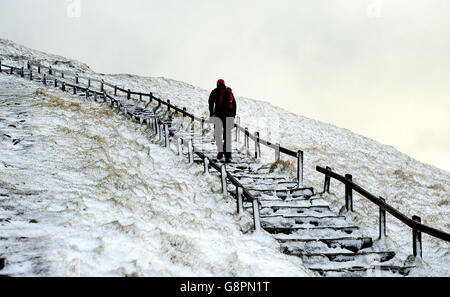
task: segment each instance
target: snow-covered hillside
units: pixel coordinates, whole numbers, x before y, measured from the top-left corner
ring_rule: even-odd
[[[265,233],[253,233],[251,217],[247,214],[241,216],[235,215],[235,206],[231,199],[223,200],[217,178],[205,178],[199,165],[190,166],[158,145],[152,144],[149,131],[115,114],[103,104],[84,101],[78,97],[0,73],[0,128],[2,140],[0,144],[0,199],[1,236],[0,245],[1,258],[6,258],[7,265],[0,273],[10,275],[136,275],[163,276],[212,276],[307,275],[299,259],[281,254],[277,242]]]
[[[305,184],[320,190],[323,183],[323,175],[315,173],[315,165],[330,166],[340,173],[351,173],[355,182],[361,185],[374,194],[384,197],[388,203],[408,216],[419,215],[424,223],[448,232],[450,228],[449,211],[450,173],[415,160],[391,147],[374,141],[341,128],[293,114],[264,102],[238,97],[238,114],[241,118],[241,124],[248,127],[252,131],[259,131],[262,137],[292,149],[302,149],[305,154]],[[210,92],[185,83],[163,78],[140,77],[126,74],[118,75],[97,75],[84,64],[57,56],[49,55],[26,48],[6,40],[0,40],[0,57],[6,63],[25,66],[26,60],[38,61],[44,64],[58,65],[62,68],[103,78],[107,81],[137,91],[153,92],[156,96],[170,100],[177,105],[186,107],[197,115],[207,115],[207,99]],[[431,275],[450,275],[450,244],[423,235],[424,263]],[[388,235],[399,254],[405,258],[412,251],[411,230],[388,215],[387,226]],[[355,195],[354,207],[356,219],[376,238],[378,225],[378,209],[364,198]],[[342,207],[344,189],[338,183],[332,182],[330,198],[338,209]],[[178,176],[176,172],[178,163],[173,163],[174,170],[160,170],[162,175],[161,182],[171,178],[179,183],[183,182],[188,183],[189,178],[184,175]],[[124,132],[119,129],[109,137],[101,136],[109,141],[116,137],[134,143],[143,132]],[[267,238],[248,238],[252,235],[239,235],[237,230],[233,236],[243,237],[267,248],[268,252],[276,254],[273,242],[267,243]],[[291,257],[278,256],[281,262],[289,260],[294,268],[284,270],[284,274],[300,274],[301,270]],[[172,159],[156,153],[156,157],[146,156],[162,167]],[[224,220],[233,226],[232,209],[230,204],[228,214],[218,218],[216,222]],[[263,149],[261,154],[270,162],[273,158],[273,152]],[[139,213],[138,205],[129,204],[126,208],[131,213]],[[127,179],[122,182],[126,189],[134,185],[135,179]],[[261,273],[253,267],[242,270],[244,274]],[[167,194],[172,202],[186,195],[174,196],[176,191]],[[123,157],[137,152],[131,145]],[[133,203],[142,203],[140,197],[148,195],[131,194],[137,198]],[[134,171],[145,176],[145,169],[134,167]],[[54,137],[54,142],[65,138],[62,134]],[[131,196],[128,191],[118,191],[120,195]],[[204,211],[205,206],[200,202],[198,211]],[[118,149],[114,158],[119,158],[122,149]],[[192,187],[190,194],[201,190],[196,187]],[[74,129],[69,122],[65,122],[67,129]],[[232,271],[222,270],[221,274],[230,274]],[[105,121],[105,130],[112,125]],[[135,216],[128,215],[128,219],[137,220]],[[99,247],[91,242],[85,246]],[[92,172],[91,164],[84,169]],[[205,270],[205,274],[215,274],[215,272]],[[205,182],[203,177],[199,177],[198,182]],[[61,116],[60,121],[64,122],[67,117]],[[177,271],[171,271],[166,274],[177,274]],[[59,155],[54,153],[56,163]],[[218,210],[213,210],[213,219]],[[91,115],[94,121],[98,115]],[[77,183],[84,179],[77,177]],[[235,94],[239,95],[239,90],[234,90]],[[137,129],[132,124],[129,129]],[[157,152],[159,148],[155,146],[153,150]],[[125,161],[124,165],[135,160]],[[149,141],[146,146],[153,147]],[[220,257],[215,261],[224,261]],[[276,275],[275,269],[269,268]],[[9,82],[9,78],[1,78]],[[121,200],[116,203],[126,203]],[[195,271],[191,274],[202,273]],[[97,174],[90,173],[97,178]],[[80,185],[82,189],[87,185]],[[184,171],[180,168],[180,174]]]

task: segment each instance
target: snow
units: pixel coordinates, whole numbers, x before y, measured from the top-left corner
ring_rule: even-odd
[[[1,256],[7,259],[7,265],[0,273],[11,275],[98,275],[106,276],[125,275],[168,276],[245,276],[309,275],[298,258],[281,254],[278,243],[266,233],[253,233],[249,213],[240,216],[235,213],[235,205],[231,198],[224,199],[220,191],[220,182],[213,176],[203,177],[201,165],[190,165],[154,142],[148,129],[125,120],[123,116],[115,115],[104,104],[87,101],[52,88],[48,88],[20,79],[1,74],[0,105],[1,129],[3,137],[1,144],[0,210],[2,239],[0,243]],[[13,146],[12,138],[23,140],[18,144]]]
[[[217,192],[220,184],[215,180],[209,180],[200,175],[201,168],[193,166],[186,170],[186,165],[170,156],[163,149],[148,142],[144,143],[147,149],[135,150],[140,146],[134,139],[144,139],[140,130],[133,125],[125,124],[115,116],[104,118],[102,123],[96,114],[89,119],[96,122],[95,126],[86,124],[68,136],[59,131],[49,143],[58,143],[52,150],[45,150],[53,158],[42,157],[42,152],[36,152],[31,158],[43,158],[42,163],[49,168],[61,168],[57,174],[72,168],[68,176],[55,177],[46,175],[45,184],[64,183],[54,187],[65,191],[52,197],[58,201],[67,195],[79,202],[70,203],[74,216],[80,214],[74,205],[83,204],[85,199],[79,201],[73,198],[77,195],[93,196],[95,186],[101,173],[119,170],[119,176],[115,181],[114,187],[110,184],[98,194],[120,197],[120,214],[125,216],[121,221],[126,227],[117,222],[113,229],[127,229],[131,220],[136,227],[139,215],[146,216],[140,208],[145,205],[150,207],[143,197],[164,195],[165,199],[153,205],[159,205],[158,211],[164,210],[169,204],[173,209],[173,221],[180,222],[179,212],[199,198],[198,209],[191,209],[191,215],[181,222],[193,223],[198,215],[210,213],[215,225],[204,224],[204,229],[221,228],[221,236],[228,232],[234,237],[241,238],[238,242],[247,242],[242,238],[247,238],[254,245],[261,245],[265,251],[277,256],[284,269],[278,271],[272,267],[278,265],[278,261],[268,260],[268,271],[274,274],[292,275],[304,273],[295,257],[285,257],[276,252],[277,246],[268,236],[245,234],[236,229],[236,225],[248,230],[250,222],[235,216],[230,201],[227,213],[225,205],[218,206],[220,199],[218,194],[211,195],[210,188]],[[258,130],[263,138],[294,150],[300,149],[304,151],[305,165],[305,185],[314,187],[317,193],[323,186],[323,175],[315,172],[315,165],[330,166],[340,174],[351,173],[354,181],[375,195],[383,197],[392,206],[408,216],[419,215],[424,223],[447,232],[450,231],[449,209],[450,173],[446,171],[418,161],[388,146],[341,128],[291,113],[267,103],[237,96],[238,110],[242,125],[248,127],[251,132]],[[62,60],[61,68],[102,78],[109,82],[137,91],[150,92],[179,106],[184,106],[198,116],[207,116],[207,100],[209,91],[181,82],[161,77],[142,77],[126,74],[107,75],[97,74],[82,63],[28,49],[12,42],[0,39],[0,56],[4,62],[16,65],[25,65],[27,59],[52,64]],[[202,238],[193,239],[195,232],[190,232],[186,243],[160,254],[160,258],[180,249],[190,251],[195,248],[210,256],[206,262],[204,255],[196,260],[180,260],[183,264],[172,266],[142,264],[146,272],[154,273],[154,267],[164,267],[164,275],[221,275],[234,273],[248,275],[265,273],[252,266],[235,268],[235,271],[226,270],[214,271],[208,270],[209,262],[223,261],[221,268],[234,256],[224,257],[217,256],[216,248],[230,251],[236,242],[217,245],[208,253],[206,248],[198,248],[195,243]],[[426,269],[427,275],[450,276],[450,244],[423,234],[423,260],[420,264]],[[378,209],[366,199],[354,193],[354,218],[368,235],[376,239],[378,235]],[[403,260],[412,253],[411,230],[388,214],[387,219],[388,241]],[[103,248],[103,242],[100,247],[112,254],[95,255],[99,264],[109,266],[103,270],[99,268],[85,271],[105,274],[121,267],[126,270],[134,265],[115,262],[117,267],[110,263],[116,252],[123,257],[124,253]],[[342,185],[332,179],[331,194],[323,196],[339,211],[344,205],[344,190]],[[44,124],[63,125],[70,131],[75,129],[74,123],[68,122],[67,111],[58,109],[58,118],[53,117],[36,124],[45,132]],[[84,132],[101,130],[98,135],[108,144],[101,154],[88,152],[97,139],[86,138]],[[107,209],[116,215],[116,207],[112,212],[109,200],[91,204],[92,208]],[[56,220],[66,220],[60,217],[64,204],[55,203],[51,205]],[[160,216],[152,216],[138,223],[149,228],[146,224],[162,224]],[[21,167],[26,165],[23,175],[36,164],[34,159],[18,160]],[[272,163],[274,153],[262,146],[262,158]],[[98,238],[78,245],[99,248]],[[149,253],[147,244],[136,255],[134,264],[144,253]],[[135,238],[123,238],[117,235],[116,242],[136,242]],[[78,159],[92,157],[89,164],[82,168]],[[293,159],[282,155],[282,159],[292,163],[285,168],[296,168]],[[81,149],[77,143],[85,143],[83,153],[74,154],[74,147]],[[169,190],[161,185],[171,179],[175,188]],[[151,173],[155,169],[146,167],[154,163],[161,178]],[[177,229],[189,228],[183,225],[170,225],[179,236]],[[255,257],[241,257],[237,263],[244,263]],[[195,184],[204,185],[210,185],[205,193]],[[16,177],[21,181],[32,182],[33,178]],[[188,192],[196,197],[184,203]],[[205,201],[214,204],[209,213]],[[121,129],[111,130],[111,127],[130,127],[125,131]],[[35,189],[30,185],[32,191],[45,191],[37,185]],[[207,238],[214,238],[217,233],[209,232]],[[119,250],[122,244],[114,244],[112,239],[110,243]],[[15,91],[16,87],[8,88],[8,95]],[[100,218],[94,219],[101,221],[106,212],[100,212]],[[12,85],[23,84],[23,80],[17,80]],[[122,168],[115,168],[116,162],[122,164]],[[297,269],[286,269],[287,264]],[[2,161],[8,160],[2,153]],[[64,156],[58,164],[52,164]],[[85,266],[89,266],[92,261],[88,260]],[[124,209],[128,209],[128,216],[125,215]],[[47,136],[55,132],[46,131]],[[295,172],[291,169],[291,174],[295,177]],[[199,178],[193,181],[192,175]],[[2,80],[11,80],[2,76]],[[236,96],[240,90],[234,90]],[[58,94],[62,98],[68,95]],[[38,206],[26,206],[34,209]],[[105,231],[98,230],[98,235]],[[197,268],[205,270],[192,271]],[[28,144],[25,139],[22,145]],[[110,149],[115,151],[106,154]],[[128,146],[122,145],[123,140]],[[86,261],[87,256],[80,261]],[[77,118],[72,116],[71,121]]]

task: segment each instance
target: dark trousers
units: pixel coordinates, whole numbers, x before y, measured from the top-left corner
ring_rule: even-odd
[[[226,156],[231,157],[232,147],[232,131],[234,124],[234,117],[219,117],[220,121],[215,126],[215,130],[214,134],[218,152],[224,152]]]

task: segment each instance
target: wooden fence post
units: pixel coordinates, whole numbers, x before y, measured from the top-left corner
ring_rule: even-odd
[[[280,159],[280,144],[278,143],[274,146],[276,146],[275,151],[275,162],[279,161]]]
[[[243,213],[243,196],[242,198],[243,192],[243,188],[238,186],[236,186],[236,190],[237,208],[237,213],[239,214]]]
[[[168,98],[167,103],[167,111],[170,111],[170,101]]]
[[[225,165],[224,164],[220,166],[221,170],[221,178],[222,188],[222,192],[224,196],[227,196],[228,193],[227,188],[227,181],[226,183],[227,174]]]
[[[384,239],[386,236],[386,212],[381,206],[379,209],[379,239]],[[385,202],[385,199],[381,197],[378,198],[383,202]]]
[[[53,66],[49,66],[49,74],[52,75],[53,74],[52,67]]]
[[[29,75],[29,79],[32,80],[33,80],[32,70],[30,70]]]
[[[303,156],[303,151],[299,150],[297,152],[297,179],[298,187],[303,187],[303,161],[304,163]]]
[[[352,187],[347,184],[345,184],[345,206],[347,211],[353,211],[353,206],[352,191]],[[347,180],[352,181],[352,175],[350,174],[346,174],[345,177]]]
[[[100,91],[103,92],[104,90],[104,80],[103,79],[101,80]]]
[[[161,123],[157,126],[159,126],[159,141],[162,141],[163,129],[163,124]]]
[[[254,225],[255,231],[259,231],[261,228],[260,218],[259,209],[259,202],[256,198],[252,200],[253,216],[254,221]]]
[[[165,147],[168,148],[169,148],[170,144],[169,133],[168,125],[166,122],[164,125],[165,141]]]
[[[63,80],[62,85],[62,91],[66,91],[65,83]],[[56,78],[55,80],[55,85],[56,83]]]
[[[178,138],[177,140],[178,148],[178,155],[181,156],[182,156],[183,152],[183,142],[182,138]]]
[[[155,118],[151,117],[147,119],[148,123],[150,129],[154,131],[154,119]]]
[[[240,118],[238,115],[236,118],[236,135],[235,137],[237,142],[239,142],[240,138],[240,133],[239,133],[240,131],[238,127],[240,124]]]
[[[325,174],[324,191],[324,193],[329,193],[330,189],[330,183],[331,179],[330,175],[326,174]],[[331,168],[327,166],[326,169],[327,171],[331,171]]]
[[[79,84],[79,76],[77,73],[75,79],[76,84]]]
[[[194,162],[193,159],[193,144],[191,139],[189,139],[188,144],[188,152],[189,164],[192,164]]]
[[[0,74],[2,71],[2,66],[1,68],[2,64],[2,60],[0,58]]]
[[[92,87],[91,86],[91,79],[88,79],[88,88]]]
[[[149,95],[149,103],[151,103],[153,98],[152,92],[150,92]]]
[[[154,127],[155,135],[158,136],[159,132],[159,128],[157,127],[159,127],[158,123],[159,121],[157,117],[155,117],[154,120],[153,125],[154,123]]]
[[[183,109],[183,117],[186,117],[186,113],[187,109],[185,107],[181,108]]]
[[[89,90],[90,89],[86,88],[85,97],[85,99],[89,99]]]
[[[43,80],[42,81],[45,86],[46,84],[46,74],[43,74]]]
[[[413,239],[413,253],[414,257],[420,256],[418,257],[422,258],[422,243],[421,232],[419,231],[415,228],[414,227],[412,231]],[[413,215],[412,220],[416,222],[421,223],[421,218],[417,216]]]
[[[117,96],[117,86],[115,86],[114,89],[114,96]]]
[[[38,66],[38,72],[40,75],[41,72],[41,68],[39,64]]]
[[[209,172],[209,160],[205,155],[204,162],[204,174],[207,174],[208,176]]]
[[[247,126],[245,129],[244,141],[244,145],[246,153],[248,154],[249,150],[249,134]]]
[[[128,100],[131,99],[131,91],[129,88],[127,91],[127,98]]]
[[[21,76],[23,79],[24,75],[24,67],[21,67]]]
[[[204,133],[204,129],[205,119],[203,116],[201,119],[201,134],[203,137]]]
[[[260,132],[256,132],[255,134],[256,138],[255,143],[255,158],[258,159],[260,158],[260,143],[259,138],[260,140],[259,133]]]
[[[54,82],[54,87],[56,88],[58,86],[57,83],[57,79],[55,79]]]

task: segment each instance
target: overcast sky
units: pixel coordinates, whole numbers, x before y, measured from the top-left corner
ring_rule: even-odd
[[[159,1],[139,0],[82,0],[79,18],[75,0],[0,0],[0,36],[36,49],[61,55],[87,63],[95,71],[106,73],[129,73],[150,76],[164,76],[212,90],[218,77],[224,78],[237,95],[267,101],[296,113],[346,128],[385,144],[389,144],[419,160],[450,171],[450,1],[442,0],[357,0],[265,1],[163,0]]]

